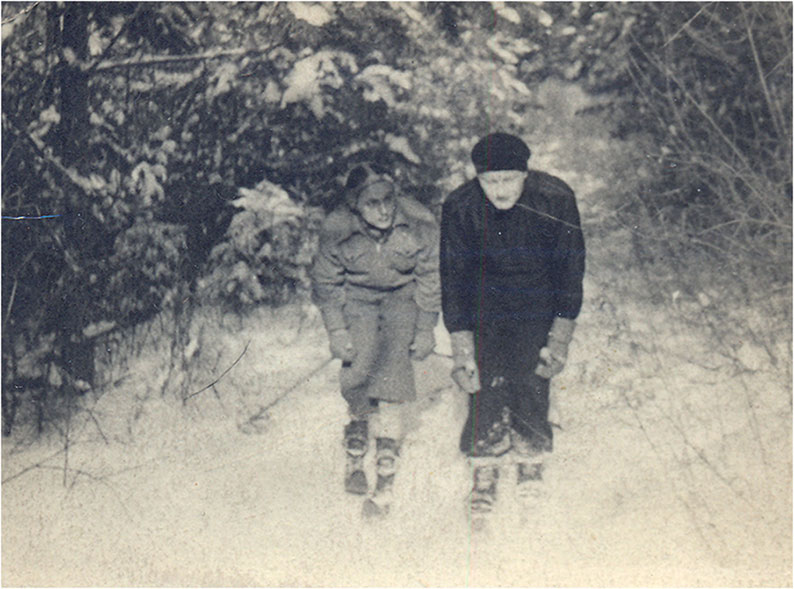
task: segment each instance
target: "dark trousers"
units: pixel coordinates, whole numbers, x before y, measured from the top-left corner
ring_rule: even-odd
[[[469,415],[461,435],[460,450],[470,456],[498,456],[511,448],[511,436],[521,436],[521,447],[533,453],[550,451],[552,447],[552,431],[548,420],[549,398],[549,381],[534,374],[540,349],[545,345],[550,324],[548,320],[511,321],[506,319],[483,323],[475,332],[476,352],[482,390],[470,396]]]

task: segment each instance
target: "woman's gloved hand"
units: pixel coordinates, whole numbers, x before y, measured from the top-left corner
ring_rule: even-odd
[[[421,361],[425,359],[434,351],[436,343],[433,331],[426,329],[417,329],[415,333],[413,342],[410,346],[411,357],[415,360]]]
[[[349,362],[353,360],[355,356],[355,351],[349,331],[345,328],[331,330],[328,335],[329,341],[329,346],[332,356],[340,359],[344,362]]]

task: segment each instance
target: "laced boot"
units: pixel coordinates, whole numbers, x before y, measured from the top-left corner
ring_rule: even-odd
[[[485,529],[487,519],[493,510],[497,496],[497,484],[499,476],[499,470],[496,464],[474,464],[473,475],[473,486],[467,502],[467,512],[470,517],[472,529],[478,531]]]
[[[494,465],[482,465],[475,466],[473,476],[473,486],[470,498],[470,503],[472,512],[479,513],[488,513],[492,511],[494,503],[496,499],[497,483],[499,476],[498,466]]]
[[[520,434],[513,429],[511,433],[512,445],[517,456],[516,473],[516,496],[521,499],[534,499],[541,496],[544,465],[543,459],[544,451],[551,451],[551,438],[543,436],[536,436],[532,439]]]
[[[353,494],[362,495],[367,494],[368,486],[364,469],[364,457],[368,449],[368,423],[364,420],[352,420],[344,429],[344,441],[346,452],[345,487],[346,492]]]
[[[367,518],[384,516],[389,513],[392,497],[392,488],[397,467],[399,452],[397,441],[391,438],[376,438],[376,461],[377,481],[375,489],[371,496],[364,502],[362,514]]]
[[[541,456],[537,456],[530,461],[522,461],[517,463],[516,488],[517,496],[522,499],[532,499],[540,497],[542,493],[543,470],[544,466]]]

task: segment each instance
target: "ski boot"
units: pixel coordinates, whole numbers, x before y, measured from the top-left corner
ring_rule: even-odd
[[[467,502],[467,508],[473,531],[481,531],[485,529],[486,522],[494,507],[497,495],[497,484],[499,476],[499,469],[495,463],[474,465],[473,476],[473,486]]]
[[[543,460],[545,452],[550,452],[552,448],[551,436],[536,436],[532,440],[511,428],[512,446],[516,455],[516,495],[519,499],[526,500],[538,499],[542,494],[542,487],[544,464]]]
[[[367,494],[368,486],[364,469],[364,457],[368,449],[368,424],[366,420],[352,420],[344,429],[344,439],[346,452],[345,491],[352,494],[362,495]]]
[[[516,493],[518,498],[526,500],[541,498],[542,492],[542,478],[544,465],[541,456],[537,456],[530,461],[520,461],[517,463],[516,484]]]
[[[377,481],[375,490],[372,494],[364,503],[362,509],[362,515],[368,519],[385,516],[389,513],[392,496],[392,490],[399,453],[397,441],[391,438],[376,438],[376,461]]]

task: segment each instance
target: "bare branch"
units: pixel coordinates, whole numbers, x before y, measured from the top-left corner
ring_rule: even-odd
[[[187,396],[183,399],[183,404],[186,404],[188,400],[214,387],[241,359],[245,354],[252,340],[249,340],[246,344],[242,352],[232,364],[219,376],[211,383],[206,386],[200,390],[191,394]]]
[[[103,72],[123,68],[155,66],[172,63],[184,63],[194,61],[202,61],[267,53],[272,49],[272,44],[264,47],[227,49],[213,50],[197,54],[185,55],[170,55],[148,56],[139,55],[134,57],[117,61],[105,61],[92,66],[92,72]]]
[[[12,22],[18,18],[27,14],[35,9],[40,3],[38,0],[31,5],[26,8],[20,12],[4,20],[0,21],[0,24],[4,25]]]
[[[712,117],[695,98],[688,90],[687,87],[678,77],[667,64],[655,59],[644,50],[638,42],[637,46],[646,57],[650,63],[652,63],[671,80],[674,81],[684,97],[690,102],[743,164],[749,169],[751,168],[750,164],[745,156],[733,140],[730,139]]]
[[[17,136],[26,139],[34,148],[38,156],[42,158],[45,162],[50,164],[61,173],[85,194],[90,195],[90,189],[87,182],[82,179],[74,170],[66,168],[57,157],[48,153],[48,149],[45,143],[33,137],[28,133],[17,128],[4,113],[3,119]]]
[[[137,18],[144,4],[140,3],[137,4],[134,12],[124,23],[116,34],[102,52],[88,68],[89,73],[93,72],[102,61],[103,57],[109,53],[109,52],[116,43],[127,30],[132,22]]]
[[[662,49],[674,41],[679,35],[683,33],[696,18],[705,10],[708,5],[704,5],[673,34],[661,47]]]
[[[0,484],[4,484],[18,478],[26,473],[38,468],[42,467],[48,461],[55,458],[63,452],[64,452],[64,448],[61,448],[40,461],[36,463],[24,468],[20,471],[13,475],[8,476],[0,481]],[[58,468],[57,466],[52,468]]]
[[[773,100],[768,87],[766,79],[766,75],[763,70],[762,66],[755,42],[751,24],[748,20],[747,13],[745,7],[740,4],[740,9],[745,23],[749,44],[751,49],[759,80],[775,127],[776,132],[779,138],[783,139],[785,135],[783,130],[784,126],[782,122],[783,116],[781,112],[779,103]]]

